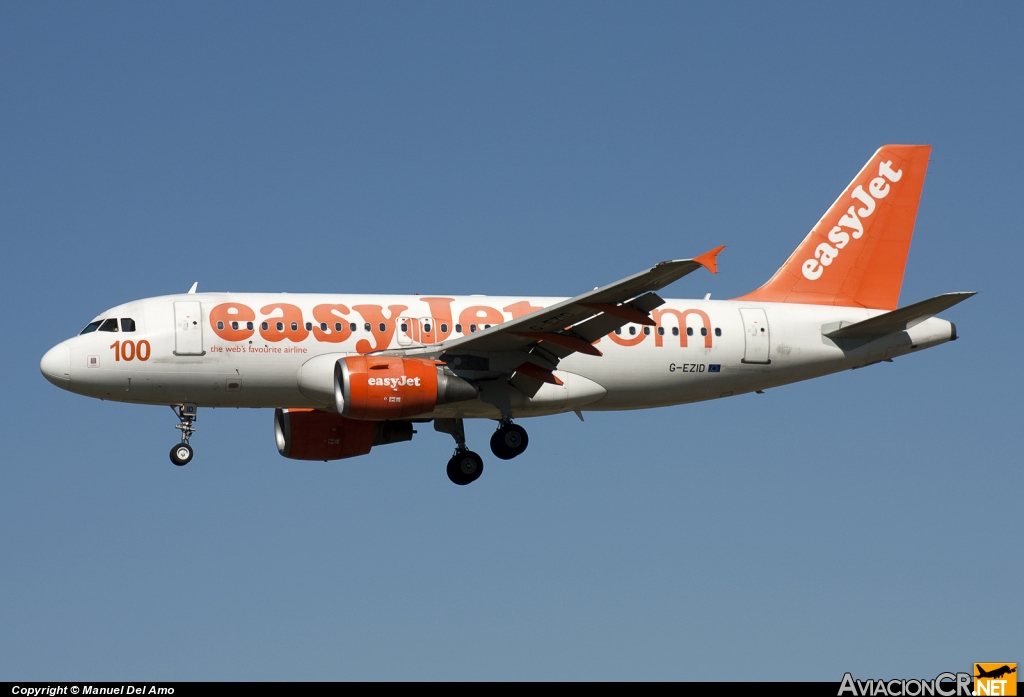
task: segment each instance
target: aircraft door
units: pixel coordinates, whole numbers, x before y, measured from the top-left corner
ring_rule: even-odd
[[[418,332],[415,321],[407,317],[399,317],[396,335],[399,346],[404,347],[411,346],[417,339]]]
[[[770,364],[769,354],[770,344],[770,332],[765,311],[761,309],[739,309],[744,326],[745,344],[743,363]]]
[[[204,355],[201,308],[199,301],[176,301],[174,305],[175,331],[175,346],[174,355],[181,356]]]
[[[424,344],[432,344],[436,343],[436,328],[433,318],[427,317],[419,319],[420,333],[420,342]]]

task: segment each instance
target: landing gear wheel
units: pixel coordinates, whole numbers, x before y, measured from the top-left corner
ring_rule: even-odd
[[[194,454],[191,446],[187,443],[180,443],[172,448],[170,452],[170,458],[173,464],[180,466],[184,466],[190,462]]]
[[[189,463],[193,456],[193,450],[188,441],[196,431],[195,424],[197,416],[197,407],[195,403],[187,402],[176,406],[170,405],[180,423],[174,427],[181,431],[181,442],[170,450],[170,458],[172,463],[178,466],[183,466]]]
[[[457,485],[466,485],[478,479],[483,470],[483,462],[479,455],[466,449],[455,454],[449,461],[447,467],[447,473],[450,480]]]
[[[499,427],[491,436],[490,445],[493,453],[500,459],[509,460],[516,457],[525,451],[529,442],[528,434],[524,428],[515,424],[506,424]]]

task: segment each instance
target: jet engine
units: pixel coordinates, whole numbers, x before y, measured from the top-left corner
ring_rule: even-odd
[[[477,387],[457,376],[439,362],[423,359],[379,356],[349,356],[338,361],[335,370],[335,407],[342,416],[360,420],[380,420],[408,418],[431,412],[437,405],[476,399]]]
[[[413,433],[412,423],[401,421],[368,421],[351,419],[324,411],[309,409],[279,409],[275,409],[275,433],[278,450],[284,457],[300,460],[336,460],[368,454],[373,446],[411,440]]]

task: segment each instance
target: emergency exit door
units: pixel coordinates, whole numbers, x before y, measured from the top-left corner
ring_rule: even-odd
[[[174,303],[175,333],[175,347],[174,354],[178,356],[204,355],[201,310],[200,301],[179,301]]]
[[[770,346],[770,332],[765,311],[761,309],[740,309],[745,333],[745,345],[743,363],[770,364],[769,354]]]

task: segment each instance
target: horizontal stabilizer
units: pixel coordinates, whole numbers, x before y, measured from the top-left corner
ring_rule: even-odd
[[[860,322],[847,325],[824,334],[833,339],[868,339],[906,330],[951,307],[976,294],[974,291],[943,294]]]

